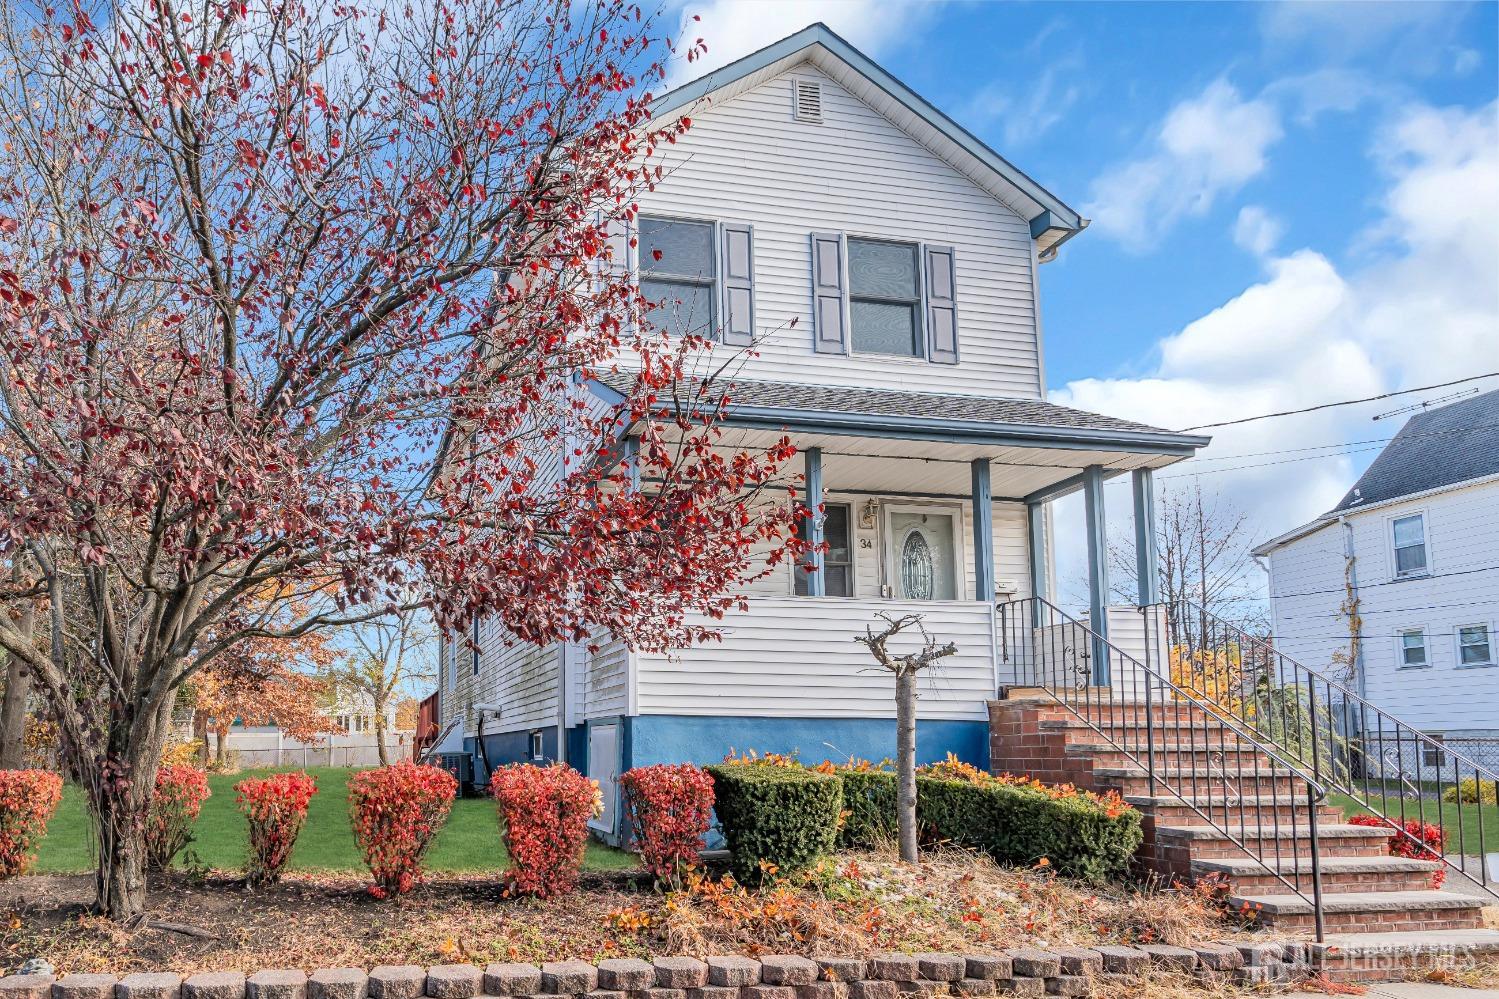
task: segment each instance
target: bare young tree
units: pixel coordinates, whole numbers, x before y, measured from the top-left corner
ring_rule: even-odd
[[[1162,488],[1158,494],[1156,531],[1158,552],[1160,600],[1168,606],[1172,634],[1190,639],[1195,648],[1203,639],[1214,616],[1253,634],[1264,634],[1267,625],[1262,590],[1262,575],[1251,554],[1254,537],[1248,515],[1228,496],[1206,492],[1195,479],[1188,488]],[[1111,576],[1116,594],[1128,600],[1136,597],[1131,584],[1136,571],[1134,539],[1127,536],[1110,545]]]
[[[387,736],[391,709],[404,691],[413,685],[435,679],[436,671],[431,656],[436,640],[436,631],[428,614],[410,607],[402,607],[385,617],[351,629],[354,647],[348,657],[331,668],[332,678],[340,689],[357,693],[368,700],[371,706],[379,760],[382,766],[389,763]]]
[[[926,631],[921,614],[906,614],[896,617],[878,611],[876,617],[885,624],[877,634],[869,624],[864,635],[854,637],[854,641],[864,645],[882,668],[894,674],[896,683],[897,733],[897,818],[900,858],[906,862],[916,862],[918,858],[916,818],[916,707],[918,675],[941,659],[956,654],[957,648],[954,642],[940,644]],[[921,648],[900,654],[889,650],[889,642],[902,632],[914,627],[921,635]]]

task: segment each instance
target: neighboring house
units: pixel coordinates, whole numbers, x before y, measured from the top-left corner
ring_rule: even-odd
[[[1268,564],[1276,649],[1319,672],[1348,675],[1355,690],[1373,704],[1474,759],[1499,767],[1499,740],[1499,726],[1499,391],[1493,391],[1413,415],[1332,511],[1254,549]],[[1441,750],[1426,745],[1421,760],[1422,769],[1444,763]],[[1354,656],[1348,609],[1356,599],[1360,623]],[[1408,770],[1416,764],[1408,747],[1401,761]]]
[[[336,702],[320,713],[341,730],[307,741],[301,741],[287,734],[275,725],[245,726],[238,722],[230,729],[226,744],[228,751],[237,754],[241,766],[327,765],[346,766],[371,766],[378,763],[374,710],[368,695],[355,691],[340,691]],[[387,748],[390,759],[398,759],[409,755],[409,746],[414,732],[397,728],[397,708],[393,703],[387,710]]]
[[[635,652],[607,634],[588,644],[514,644],[494,620],[476,624],[472,643],[444,640],[438,688],[443,735],[437,750],[473,752],[476,773],[513,761],[565,759],[604,783],[608,810],[597,826],[606,835],[615,828],[614,777],[624,768],[666,761],[719,761],[729,750],[800,751],[804,759],[894,756],[893,683],[852,640],[881,611],[922,613],[929,630],[960,649],[921,685],[919,747],[923,761],[952,752],[977,765],[989,765],[986,703],[1015,678],[996,649],[997,602],[1051,592],[1047,502],[1081,489],[1090,516],[1092,621],[1107,618],[1103,480],[1133,472],[1137,521],[1152,523],[1152,470],[1182,461],[1208,440],[1047,403],[1036,270],[1087,223],[1079,214],[820,24],[814,25],[659,99],[656,122],[691,112],[692,128],[670,149],[664,181],[642,199],[636,247],[626,262],[649,298],[687,303],[655,317],[669,328],[704,326],[729,349],[754,341],[758,352],[738,370],[727,425],[736,444],[755,447],[787,434],[803,453],[810,502],[826,502],[825,520],[808,528],[828,544],[820,572],[786,567],[753,585],[747,610],[722,621],[723,640],[667,656]],[[604,375],[589,386],[606,403],[619,400],[620,376]],[[1143,558],[1141,593],[1154,594],[1155,565]]]

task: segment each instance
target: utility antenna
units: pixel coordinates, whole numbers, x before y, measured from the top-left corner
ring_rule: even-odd
[[[1376,415],[1372,419],[1376,421],[1407,413],[1428,409],[1435,406],[1458,399],[1477,394],[1480,390],[1475,387],[1417,403],[1409,405]]]

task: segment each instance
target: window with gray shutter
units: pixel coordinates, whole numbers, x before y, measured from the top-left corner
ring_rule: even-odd
[[[851,238],[847,240],[849,291],[850,341],[855,352],[887,354],[918,358],[926,355],[922,336],[920,275],[917,244]]]
[[[650,324],[674,336],[693,334],[711,339],[717,324],[716,281],[714,223],[643,217],[639,219],[638,255],[640,292],[652,305],[645,317]]]
[[[847,354],[847,318],[844,259],[844,239],[841,234],[813,233],[811,239],[812,278],[813,290],[814,349],[819,353]]]
[[[724,344],[745,346],[752,344],[754,332],[754,305],[753,229],[750,225],[737,223],[723,223],[721,227],[723,303],[723,340]]]
[[[923,247],[925,259],[925,274],[924,291],[929,360],[935,363],[955,364],[959,361],[955,295],[954,252],[952,247],[927,245]]]

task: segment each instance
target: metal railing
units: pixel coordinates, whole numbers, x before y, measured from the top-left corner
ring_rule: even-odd
[[[1317,781],[1359,807],[1392,822],[1391,835],[1403,838],[1416,853],[1429,846],[1427,825],[1441,828],[1441,845],[1427,851],[1498,899],[1499,885],[1485,858],[1499,847],[1499,773],[1458,749],[1452,742],[1432,737],[1376,706],[1340,682],[1278,651],[1270,639],[1252,635],[1190,602],[1177,602],[1140,608],[1145,622],[1162,621],[1164,668],[1174,681],[1213,701],[1217,711],[1311,772]]]
[[[1317,940],[1324,939],[1323,904],[1317,820],[1326,792],[1314,775],[1221,710],[1201,693],[1174,681],[1170,674],[1131,655],[1042,598],[1029,598],[998,605],[999,655],[1011,686],[1043,690],[1141,772],[1124,767],[1124,778],[1142,779],[1158,810],[1157,827],[1173,824],[1158,817],[1162,805],[1186,808],[1269,874],[1312,906]],[[1094,682],[1107,677],[1107,687]]]

